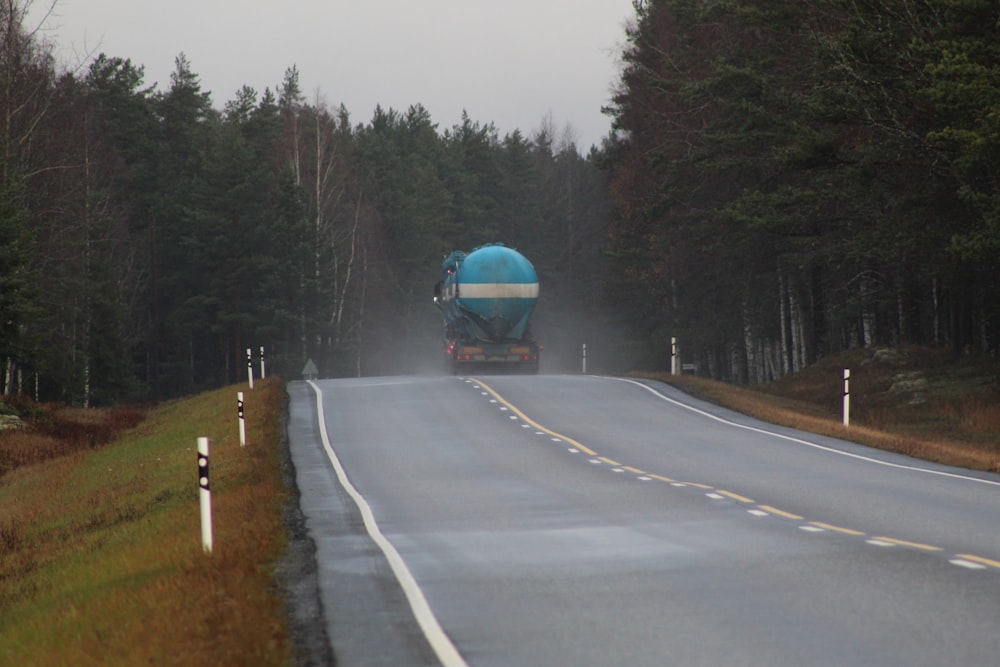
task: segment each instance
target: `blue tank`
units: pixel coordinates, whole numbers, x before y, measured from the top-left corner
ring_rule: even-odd
[[[537,370],[538,349],[530,332],[530,321],[539,293],[538,277],[531,262],[517,251],[498,243],[481,246],[467,254],[461,251],[452,252],[444,261],[442,281],[435,287],[435,301],[443,311],[445,327],[445,344],[450,357],[464,361],[513,361],[532,370]],[[462,346],[474,346],[466,350]]]

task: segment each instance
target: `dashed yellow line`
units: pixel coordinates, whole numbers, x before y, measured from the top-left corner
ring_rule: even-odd
[[[882,536],[871,538],[875,540],[901,546],[908,547],[920,550],[936,552],[943,551],[942,547],[920,543],[908,541]]]
[[[493,395],[500,402],[515,413],[519,417],[527,423],[539,430],[544,432],[554,437],[557,437],[573,445],[581,451],[591,456],[596,456],[597,453],[574,439],[546,428],[528,417],[516,407],[504,398],[488,385],[480,380],[473,378],[469,378]]]
[[[768,513],[794,520],[803,520],[802,516],[797,515],[766,505],[757,505],[758,508]]]
[[[468,378],[490,393],[494,398],[516,414],[522,420],[540,431],[573,445],[580,451],[611,465],[618,466],[632,473],[676,485],[690,486],[695,488],[714,491],[723,496],[744,504],[754,504],[753,500],[744,496],[707,485],[694,482],[681,482],[665,476],[647,472],[637,468],[626,466],[612,459],[599,455],[593,450],[574,439],[543,426],[530,418],[515,406],[504,398],[487,384],[475,378]],[[882,536],[871,538],[875,541],[931,552],[942,552],[942,548],[937,546]],[[807,524],[818,528],[852,536],[865,536],[865,532],[816,521],[812,521]],[[1000,570],[1000,561],[969,554],[957,554],[957,558]],[[805,520],[801,516],[767,505],[757,504],[757,508],[762,511],[791,520]]]
[[[837,526],[826,523],[813,521],[811,525],[827,530],[853,536],[862,536],[866,534],[864,532]]]

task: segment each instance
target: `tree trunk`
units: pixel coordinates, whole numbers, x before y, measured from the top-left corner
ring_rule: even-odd
[[[792,352],[790,348],[790,324],[788,315],[787,294],[787,288],[785,279],[783,274],[779,270],[778,279],[779,323],[780,329],[780,371],[781,375],[788,374],[792,369]]]
[[[862,344],[864,348],[870,348],[875,345],[876,337],[876,316],[872,299],[872,290],[867,276],[860,277],[860,286],[862,313],[861,319],[862,329]]]

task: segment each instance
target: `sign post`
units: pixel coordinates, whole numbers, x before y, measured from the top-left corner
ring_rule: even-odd
[[[199,437],[197,441],[198,457],[199,492],[201,523],[202,546],[205,553],[211,553],[213,549],[213,538],[210,485],[209,476],[209,437]]]
[[[237,392],[238,423],[239,431],[239,438],[240,446],[245,446],[246,442],[246,429],[245,420],[244,397],[244,392]]]
[[[849,387],[850,369],[844,369],[843,374],[843,424],[845,427],[850,425],[850,392]]]
[[[247,372],[248,376],[249,388],[252,390],[254,386],[253,370],[252,355],[252,348],[246,348]]]

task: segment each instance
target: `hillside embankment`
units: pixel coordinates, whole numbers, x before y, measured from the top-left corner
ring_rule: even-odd
[[[288,496],[282,469],[283,418],[286,402],[284,383],[270,378],[250,390],[233,387],[167,403],[150,410],[76,410],[54,406],[34,406],[22,417],[25,427],[0,434],[0,630],[0,664],[48,665],[289,665],[292,653],[283,599],[274,577],[288,540],[283,518]],[[202,546],[196,444],[198,436],[209,436],[213,527],[213,551],[205,553]],[[247,446],[239,446],[236,389],[245,391]]]

